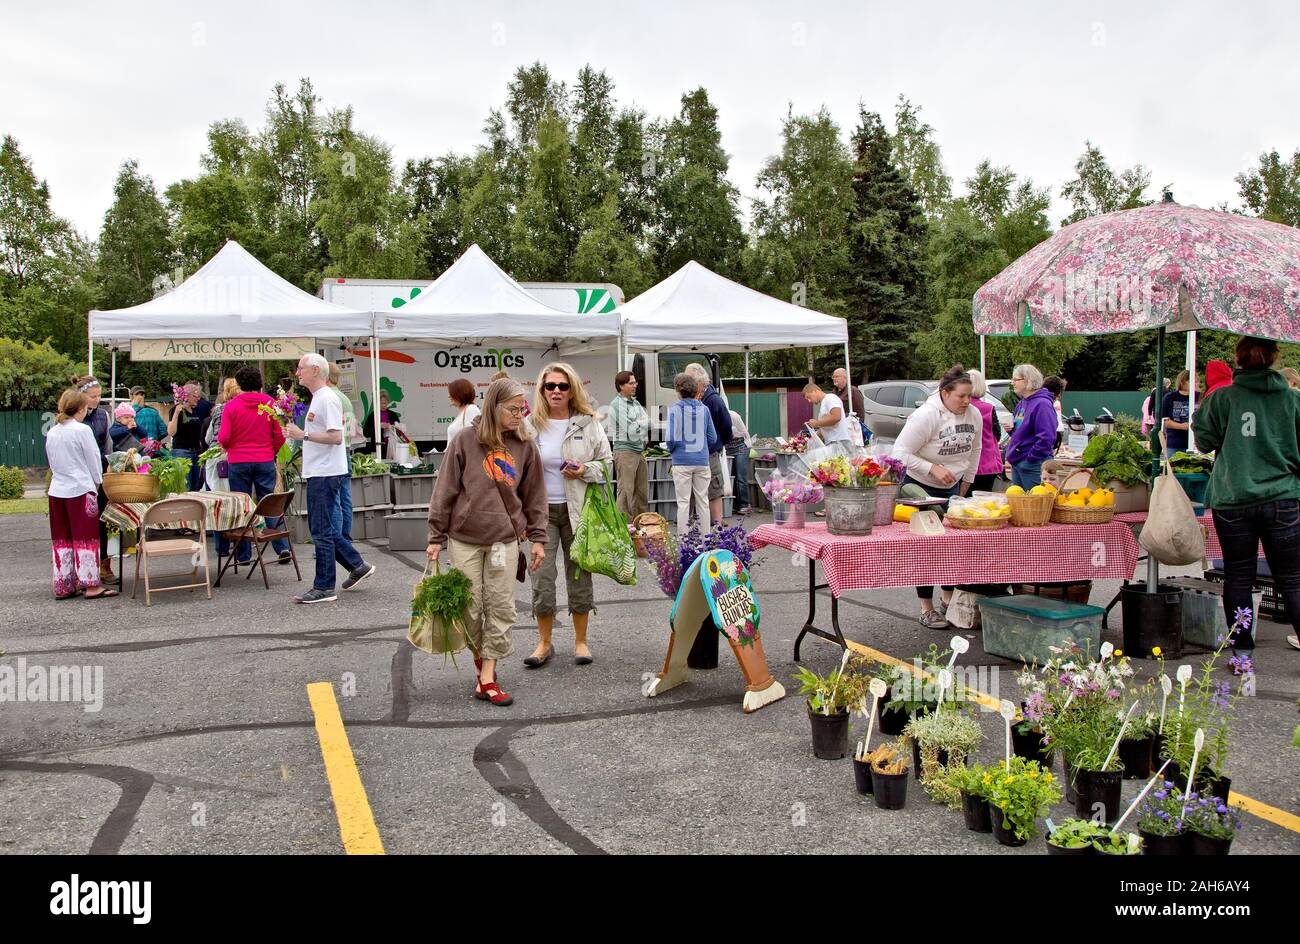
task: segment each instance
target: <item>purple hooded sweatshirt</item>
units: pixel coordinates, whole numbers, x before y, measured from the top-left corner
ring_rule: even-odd
[[[1014,426],[1006,452],[1006,460],[1013,465],[1028,462],[1043,462],[1053,454],[1057,430],[1057,415],[1055,410],[1053,393],[1045,388],[1039,388],[1017,404],[1014,415]]]

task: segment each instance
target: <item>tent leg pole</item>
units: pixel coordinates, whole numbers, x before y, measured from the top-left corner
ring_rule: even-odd
[[[92,377],[94,373],[94,348],[93,339],[91,339],[88,331],[88,359],[87,374]]]
[[[370,341],[370,357],[372,376],[372,408],[375,443],[375,460],[382,460],[381,414],[379,398],[380,392],[380,383],[379,374],[380,366],[379,349],[376,332],[372,322],[372,333]]]
[[[109,404],[109,413],[111,417],[116,407],[116,360],[117,350],[115,346],[112,350],[111,361],[110,389]]]
[[[750,408],[750,353],[747,348],[744,354],[745,384],[745,421],[747,430],[752,422]]]
[[[1163,422],[1161,411],[1164,387],[1164,352],[1166,329],[1160,326],[1157,336],[1157,350],[1155,395],[1151,409],[1156,423],[1152,432],[1152,448],[1155,455],[1152,472],[1153,486],[1155,477],[1161,469],[1162,454],[1159,439],[1159,435]],[[1158,561],[1148,553],[1147,579],[1147,592],[1153,594],[1158,592],[1159,568]]]

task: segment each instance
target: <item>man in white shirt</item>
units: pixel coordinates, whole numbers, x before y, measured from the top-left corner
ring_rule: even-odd
[[[350,488],[350,465],[344,438],[343,408],[339,397],[328,384],[329,364],[322,355],[311,353],[302,356],[295,372],[299,382],[313,394],[303,429],[290,422],[285,429],[286,438],[302,442],[302,474],[307,483],[309,526],[314,545],[316,562],[315,579],[311,589],[294,597],[295,602],[306,604],[335,601],[337,597],[335,590],[336,562],[347,568],[349,573],[342,586],[345,591],[353,589],[359,582],[375,572],[375,566],[365,562],[347,537],[342,523],[343,489]]]
[[[806,425],[817,432],[824,443],[829,444],[836,441],[846,441],[850,439],[846,420],[847,414],[842,401],[836,394],[824,392],[818,384],[809,382],[803,390],[804,398],[813,406],[816,417],[808,421]]]

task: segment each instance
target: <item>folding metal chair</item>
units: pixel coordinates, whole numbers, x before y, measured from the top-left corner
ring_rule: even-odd
[[[157,502],[147,510],[141,520],[136,558],[136,574],[131,596],[135,599],[142,567],[144,573],[146,606],[151,606],[151,593],[204,587],[210,600],[212,591],[206,544],[205,507],[200,500],[185,498],[175,498]],[[196,577],[199,567],[204,569],[205,581],[155,588],[151,587],[150,568],[151,558],[188,557],[195,563],[189,577]],[[198,534],[197,540],[189,537],[149,539],[149,527],[196,523]]]
[[[233,562],[237,574],[239,563],[237,556],[241,544],[247,541],[257,544],[256,561],[250,561],[246,580],[252,576],[254,563],[261,568],[265,588],[270,590],[264,558],[266,547],[276,539],[283,538],[288,542],[290,555],[298,581],[302,580],[285,514],[294,494],[292,490],[265,495],[240,527],[219,533],[233,543],[229,555],[221,565],[216,583],[218,587],[226,571]],[[264,518],[268,521],[275,518],[281,519],[281,525],[278,529],[266,528],[259,529],[254,526],[259,518]]]

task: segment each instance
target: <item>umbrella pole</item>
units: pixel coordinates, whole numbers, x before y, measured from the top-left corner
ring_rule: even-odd
[[[1188,415],[1189,419],[1188,440],[1188,452],[1195,452],[1196,448],[1194,434],[1191,428],[1190,420],[1196,406],[1197,398],[1197,381],[1196,374],[1197,352],[1197,331],[1189,331],[1187,345],[1187,368],[1190,378]]]
[[[983,335],[979,335],[979,350],[980,370],[982,375],[987,379],[986,354],[986,337]]]
[[[1153,488],[1155,477],[1159,473],[1163,456],[1160,443],[1160,434],[1163,421],[1161,410],[1164,392],[1164,351],[1166,330],[1163,326],[1158,329],[1157,340],[1157,355],[1155,389],[1156,394],[1153,398],[1152,411],[1155,421],[1151,436],[1152,448],[1155,455],[1152,468]],[[1153,594],[1158,593],[1158,561],[1148,551],[1147,582],[1147,592]]]

